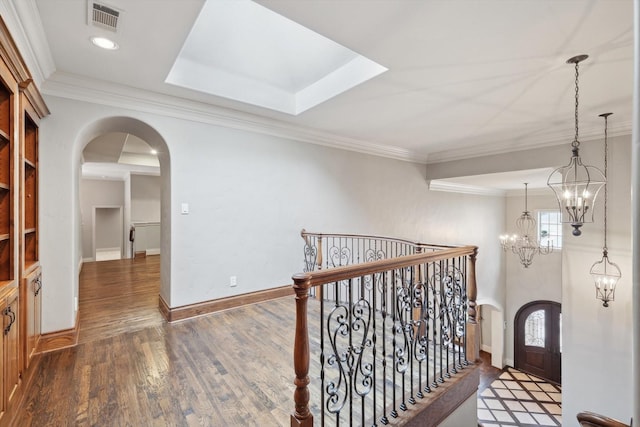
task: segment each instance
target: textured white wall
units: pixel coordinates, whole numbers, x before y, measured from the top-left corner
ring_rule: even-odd
[[[62,239],[52,229],[68,234],[79,228],[78,219],[68,215],[79,202],[73,186],[78,177],[60,170],[76,170],[80,152],[88,140],[86,128],[96,122],[109,117],[129,116],[148,124],[162,136],[170,152],[171,176],[162,175],[171,188],[162,190],[168,203],[162,207],[170,210],[170,232],[171,246],[162,250],[163,256],[171,255],[169,268],[163,271],[161,294],[172,307],[288,284],[292,274],[302,269],[302,241],[298,234],[302,230],[384,234],[440,243],[473,244],[480,246],[478,265],[479,298],[498,300],[504,299],[499,247],[495,240],[504,223],[504,204],[501,197],[475,196],[427,191],[425,166],[339,150],[196,122],[51,97],[47,97],[48,105],[54,113],[42,123],[41,159],[46,166],[42,170],[42,224],[49,232],[42,235],[42,263],[51,276],[51,290],[57,292],[57,297],[46,301],[43,310],[44,329],[48,331],[72,327],[71,316],[60,316],[70,310],[66,299],[77,285],[77,270],[63,255],[74,252],[74,240]],[[180,215],[180,203],[190,203],[190,215]],[[231,275],[237,276],[237,288],[228,287]]]

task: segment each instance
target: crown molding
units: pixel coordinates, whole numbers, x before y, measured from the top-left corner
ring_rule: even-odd
[[[55,64],[45,34],[35,0],[2,0],[2,15],[21,54],[37,87],[39,87],[55,70]]]
[[[402,148],[371,143],[311,129],[203,103],[94,79],[67,73],[56,72],[42,84],[42,93],[46,95],[127,109],[247,131],[340,149],[405,161],[426,164],[426,157]]]
[[[428,186],[429,190],[434,191],[452,192],[457,193],[490,196],[504,196],[506,192],[504,190],[463,184],[449,182],[444,180],[430,180]]]
[[[571,130],[566,132],[560,133],[554,135],[550,134],[539,140],[518,142],[518,146],[514,146],[513,140],[492,143],[490,146],[486,145],[480,145],[431,153],[428,155],[427,164],[437,163],[460,160],[484,156],[496,155],[528,150],[532,149],[556,146],[566,144],[569,146],[575,135]],[[630,120],[626,122],[618,122],[614,125],[609,125],[608,132],[609,138],[621,136],[631,136],[632,124]],[[584,142],[603,139],[602,129],[592,129],[582,133],[579,141]]]

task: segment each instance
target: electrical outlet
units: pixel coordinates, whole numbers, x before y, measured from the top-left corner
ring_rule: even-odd
[[[229,286],[232,287],[236,287],[237,285],[237,277],[235,276],[231,276],[229,282]]]

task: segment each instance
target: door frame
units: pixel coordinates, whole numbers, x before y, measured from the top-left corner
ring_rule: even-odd
[[[520,347],[525,345],[521,342],[520,323],[524,323],[526,319],[523,315],[529,315],[531,307],[547,305],[557,309],[561,315],[562,309],[561,303],[555,301],[545,300],[536,300],[523,305],[516,313],[514,320],[514,367],[526,372],[527,370],[522,368],[523,361],[521,360]],[[547,340],[553,338],[550,330],[552,323],[545,323],[545,353],[551,353],[545,356],[553,359],[558,358],[557,363],[559,364],[557,381],[549,377],[552,373],[547,371],[545,366],[545,371],[546,375],[540,375],[539,373],[529,372],[533,375],[541,377],[551,382],[561,383],[561,355],[560,351],[561,335],[561,325],[558,323],[558,348],[553,348],[554,343],[549,344]],[[547,345],[551,345],[550,351]]]
[[[123,238],[124,220],[123,213],[123,209],[122,205],[94,205],[92,211],[92,252],[94,261],[97,261],[96,251],[97,247],[96,242],[96,211],[99,209],[119,209],[120,225],[121,228],[119,233],[120,237],[120,253],[122,259],[124,243]]]

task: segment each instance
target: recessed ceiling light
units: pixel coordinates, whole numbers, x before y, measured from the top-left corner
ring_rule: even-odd
[[[156,155],[158,153],[157,150],[153,149],[151,149],[151,153],[152,155]]]
[[[109,50],[116,50],[119,48],[118,44],[111,40],[107,38],[103,37],[94,36],[90,38],[90,39],[93,44],[98,47]]]

